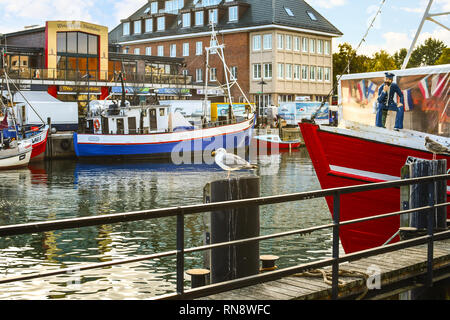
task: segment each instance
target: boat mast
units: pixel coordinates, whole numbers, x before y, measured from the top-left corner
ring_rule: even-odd
[[[437,21],[432,18],[436,16],[446,15],[450,14],[450,12],[444,12],[431,14],[430,11],[431,7],[433,3],[433,0],[429,0],[429,2],[425,11],[418,29],[416,33],[410,48],[406,55],[405,59],[401,68],[402,70],[406,69],[406,67],[416,44],[419,36],[422,30],[424,24],[426,20],[432,21],[442,27],[448,31],[450,31],[449,27],[448,27]]]

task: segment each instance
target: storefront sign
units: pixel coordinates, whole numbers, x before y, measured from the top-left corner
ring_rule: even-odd
[[[88,92],[99,93],[101,92],[101,88],[100,87],[76,86],[59,86],[59,92],[75,92],[73,93],[80,92]]]
[[[190,89],[182,88],[163,88],[159,89],[155,89],[155,92],[159,93],[157,94],[175,95],[179,95],[179,94],[183,95],[190,94]]]

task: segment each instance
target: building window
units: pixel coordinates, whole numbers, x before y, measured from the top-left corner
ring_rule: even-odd
[[[288,35],[286,35],[286,50],[292,50],[292,36]]]
[[[164,31],[165,29],[165,17],[158,17],[157,20],[157,31]]]
[[[229,80],[237,80],[237,72],[238,70],[237,66],[232,66],[231,69],[231,74],[232,78]]]
[[[141,27],[142,23],[139,19],[138,21],[134,21],[134,34],[141,34]]]
[[[170,57],[176,57],[176,44],[171,44],[170,47]]]
[[[291,80],[292,78],[292,64],[286,64],[286,79]]]
[[[283,79],[284,77],[284,64],[282,63],[278,63],[278,77],[279,79]]]
[[[317,80],[319,81],[323,81],[323,67],[317,67]]]
[[[203,70],[201,69],[196,69],[196,82],[203,82]]]
[[[203,26],[204,24],[204,12],[202,11],[196,11],[195,14],[195,25],[198,26]]]
[[[316,67],[314,66],[310,66],[310,81],[315,81],[316,77]]]
[[[145,31],[146,33],[150,33],[153,32],[153,19],[149,18],[151,19],[146,19],[145,22]]]
[[[294,80],[300,80],[300,65],[295,65],[294,68],[294,75],[293,73]]]
[[[140,55],[140,48],[135,48],[134,51],[135,56],[136,55]]]
[[[151,14],[154,14],[158,12],[158,2],[152,2],[150,7],[151,9]]]
[[[129,22],[125,22],[124,24],[123,22],[123,33],[124,37],[126,35],[130,35],[130,24]]]
[[[253,49],[254,51],[258,51],[261,50],[261,35],[254,35],[253,38]]]
[[[184,76],[188,76],[189,75],[189,71],[187,69],[183,69],[185,70],[182,70],[182,75]]]
[[[309,11],[307,11],[307,13],[311,20],[316,21],[317,21],[317,18],[313,12]]]
[[[319,38],[317,45],[317,53],[319,54],[323,54],[323,48],[324,44],[322,39],[321,41]]]
[[[253,79],[261,79],[261,64],[253,64]]]
[[[308,38],[302,38],[302,52],[306,53],[307,51],[308,53]]]
[[[310,39],[310,53],[315,53],[316,49],[316,40],[314,39]]]
[[[330,55],[330,41],[325,41],[324,44],[324,52],[326,55]]]
[[[232,6],[228,8],[228,10],[229,20],[227,20],[231,22],[233,21],[237,21],[238,19],[238,7],[236,6]]]
[[[158,56],[164,56],[164,46],[160,45],[162,46],[158,46],[157,52],[158,50]]]
[[[294,17],[294,15],[291,9],[287,7],[284,7],[284,8],[286,12],[289,16]]]
[[[184,13],[182,16],[182,24],[183,28],[186,28],[191,26],[191,14],[189,13]]]
[[[202,47],[202,42],[200,41],[201,42],[196,42],[196,55],[202,55],[203,48]]]
[[[302,80],[308,80],[308,66],[303,65],[301,69],[302,69]]]
[[[270,63],[265,63],[264,66],[264,78],[267,79],[271,79],[272,77],[272,64]]]
[[[209,24],[214,24],[212,23],[217,24],[218,22],[218,10],[216,9],[212,9],[210,10],[209,11]]]
[[[147,55],[151,56],[152,54],[152,48],[150,47],[146,47],[146,52],[145,50],[146,54]]]
[[[215,68],[211,68],[210,71],[210,81],[217,81],[217,69]]]
[[[263,49],[266,50],[271,50],[272,48],[272,34],[264,34],[263,37]]]
[[[294,37],[294,51],[300,51],[300,38],[298,37]]]
[[[189,56],[189,43],[183,43],[183,56]]]
[[[284,35],[280,34],[278,34],[277,37],[277,48],[279,49],[283,49],[284,47]]]
[[[329,67],[325,67],[324,70],[324,79],[326,82],[330,82],[331,70]]]

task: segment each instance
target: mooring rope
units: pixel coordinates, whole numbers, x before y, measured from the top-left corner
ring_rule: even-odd
[[[317,269],[304,272],[295,274],[292,276],[299,277],[314,277],[318,278],[322,277],[324,282],[329,285],[332,285],[332,270]],[[364,278],[365,283],[369,277],[369,275],[365,273],[357,271],[339,269],[339,277],[360,277]],[[364,287],[364,292],[355,299],[360,300],[365,297],[368,291],[367,284]],[[338,287],[341,288],[345,286],[343,279],[338,279]]]

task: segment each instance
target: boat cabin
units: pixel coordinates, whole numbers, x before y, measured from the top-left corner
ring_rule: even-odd
[[[120,135],[139,134],[161,133],[193,129],[192,125],[182,116],[180,112],[172,112],[171,105],[155,105],[131,106],[127,100],[124,107],[119,107],[118,103],[114,101],[92,101],[89,106],[88,115],[86,125],[86,131],[96,134],[116,134]]]

